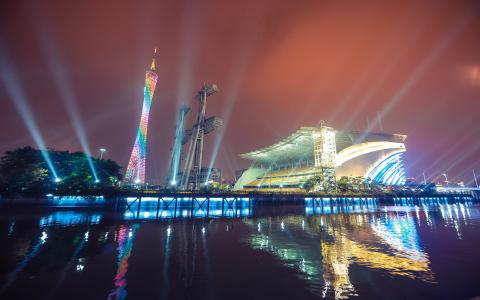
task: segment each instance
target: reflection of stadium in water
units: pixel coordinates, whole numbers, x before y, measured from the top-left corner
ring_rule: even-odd
[[[434,281],[434,276],[430,268],[429,256],[422,250],[414,219],[415,215],[409,214],[383,213],[381,214],[337,214],[313,216],[309,217],[297,216],[267,218],[255,221],[245,221],[255,229],[249,241],[254,248],[268,251],[279,257],[287,266],[297,269],[304,278],[308,280],[313,292],[324,297],[345,298],[356,294],[355,288],[350,279],[349,272],[350,265],[354,264],[376,270],[381,270],[392,275],[414,278],[429,282]],[[268,225],[277,223],[282,225],[278,228]]]
[[[392,252],[401,257],[410,258],[417,262],[423,263],[428,263],[428,257],[422,250],[419,241],[419,237],[416,229],[414,220],[410,217],[408,211],[406,216],[398,216],[388,217],[388,214],[385,214],[385,218],[379,218],[373,221],[370,225],[374,234],[385,244],[388,244],[391,248]]]
[[[106,276],[105,294],[101,296],[119,299],[134,296],[138,290],[138,281],[126,279],[146,276],[134,268],[128,268],[129,264],[138,265],[146,252],[144,247],[154,247],[160,256],[147,257],[144,261],[161,258],[153,272],[148,275],[158,279],[162,297],[167,298],[172,295],[187,296],[185,291],[195,290],[201,281],[202,294],[215,295],[221,282],[215,275],[219,264],[224,264],[226,260],[219,260],[218,253],[224,253],[226,246],[237,242],[241,245],[249,244],[239,255],[250,252],[247,264],[252,262],[251,248],[269,252],[308,284],[312,293],[328,298],[345,298],[356,295],[366,296],[365,282],[358,278],[366,274],[374,280],[385,278],[406,279],[427,284],[441,280],[442,276],[438,265],[433,265],[435,275],[432,271],[432,262],[428,253],[435,255],[431,248],[425,248],[420,238],[440,225],[451,233],[447,236],[459,239],[469,236],[468,225],[475,227],[480,215],[480,210],[472,208],[472,202],[465,201],[454,203],[439,199],[426,199],[409,206],[397,205],[381,206],[374,202],[339,202],[308,209],[300,207],[294,212],[257,207],[253,218],[200,218],[195,214],[190,218],[169,219],[163,220],[146,218],[142,214],[145,210],[140,210],[140,221],[130,221],[122,212],[118,215],[95,211],[56,211],[40,214],[32,219],[19,218],[4,224],[4,236],[12,242],[18,262],[10,267],[0,288],[8,292],[29,281],[23,274],[41,264],[53,270],[51,277],[55,279],[45,297],[61,297],[75,278],[86,278],[100,263],[103,267],[112,266],[112,272]],[[99,260],[101,253],[111,253],[116,259]],[[31,233],[24,230],[26,224],[33,224]]]

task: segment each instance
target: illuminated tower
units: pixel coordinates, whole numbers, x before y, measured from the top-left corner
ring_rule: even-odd
[[[189,148],[182,177],[181,187],[185,189],[199,190],[201,173],[203,153],[204,135],[217,127],[216,123],[217,117],[212,117],[205,120],[206,104],[207,98],[219,90],[216,84],[204,84],[196,97],[199,102],[199,110],[198,110],[196,123],[193,125]]]
[[[146,154],[147,134],[149,113],[158,76],[155,72],[155,57],[157,50],[155,47],[154,55],[150,69],[146,71],[143,106],[141,118],[134,145],[127,168],[125,178],[125,183],[145,184],[145,172]]]
[[[315,166],[321,173],[323,177],[323,188],[325,189],[334,185],[335,183],[335,170],[336,150],[335,131],[333,128],[325,126],[324,121],[321,121],[319,125],[312,133],[313,137],[314,145],[314,154]]]

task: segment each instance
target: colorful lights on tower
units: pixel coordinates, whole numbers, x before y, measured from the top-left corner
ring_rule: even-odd
[[[118,253],[117,257],[118,261],[117,266],[117,270],[116,274],[114,278],[114,284],[115,288],[112,290],[107,299],[125,299],[127,296],[126,285],[127,287],[127,281],[126,277],[128,270],[128,261],[132,252],[134,240],[136,232],[140,227],[140,225],[136,224],[132,226],[127,226],[121,225],[118,231],[117,236],[118,247],[117,248]]]
[[[144,90],[144,97],[142,113],[139,126],[136,137],[135,142],[129,161],[126,172],[125,179],[126,183],[141,184],[145,184],[145,170],[146,156],[147,134],[149,113],[158,77],[158,76],[155,72],[156,67],[155,64],[155,57],[157,50],[155,47],[154,55],[150,69],[146,71],[145,85]]]

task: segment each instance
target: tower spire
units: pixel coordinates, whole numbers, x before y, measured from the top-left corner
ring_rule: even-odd
[[[151,71],[155,71],[156,67],[156,61],[157,49],[155,46],[154,51],[154,52],[151,65],[150,69]]]

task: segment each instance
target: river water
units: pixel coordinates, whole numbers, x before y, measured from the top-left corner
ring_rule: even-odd
[[[164,212],[147,205],[116,213],[92,209],[0,209],[0,299],[317,299],[321,298],[332,299],[468,299],[480,296],[480,205],[468,201],[448,202],[434,200],[415,204],[400,204],[387,206],[376,204],[312,206],[253,207],[243,206],[234,212],[206,217],[206,213]]]

